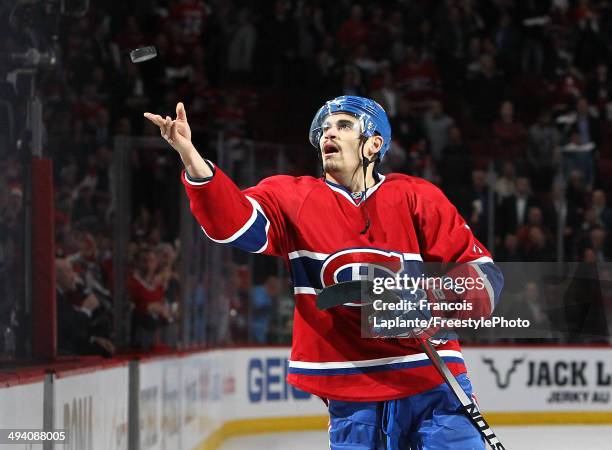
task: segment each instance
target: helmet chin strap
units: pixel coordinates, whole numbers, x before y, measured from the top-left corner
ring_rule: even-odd
[[[369,165],[374,163],[364,155],[364,147],[366,140],[364,139],[361,145],[361,152],[363,172],[364,185],[363,189],[362,200],[362,206],[364,210],[365,216],[365,226],[360,232],[361,236],[362,235],[366,234],[370,227],[370,220],[366,205],[367,197],[367,170]]]

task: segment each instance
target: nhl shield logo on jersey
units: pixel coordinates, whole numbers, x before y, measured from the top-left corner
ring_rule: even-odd
[[[320,274],[322,287],[326,287],[342,281],[361,280],[370,280],[376,277],[383,277],[394,276],[399,273],[403,273],[404,265],[402,253],[390,251],[368,248],[356,248],[343,250],[328,256],[322,265]]]

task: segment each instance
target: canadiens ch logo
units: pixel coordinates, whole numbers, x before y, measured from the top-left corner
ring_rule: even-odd
[[[344,250],[330,255],[323,264],[320,275],[322,286],[326,287],[342,281],[361,280],[369,280],[379,276],[394,276],[398,273],[402,272],[404,268],[404,261],[401,253],[397,252],[368,248],[357,248]]]
[[[490,358],[482,358],[483,363],[487,365],[493,374],[494,374],[497,386],[501,389],[505,389],[509,386],[511,377],[513,373],[517,370],[518,366],[524,362],[526,358],[516,358],[512,360],[511,367],[508,369],[503,377],[495,366],[494,360]]]

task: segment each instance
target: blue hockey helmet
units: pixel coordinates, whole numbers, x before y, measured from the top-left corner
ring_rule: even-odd
[[[323,133],[322,125],[327,117],[332,114],[339,113],[347,113],[352,115],[359,119],[361,135],[367,138],[371,137],[375,135],[380,135],[383,139],[383,144],[379,152],[379,158],[382,159],[390,147],[391,139],[391,127],[385,110],[375,101],[364,97],[344,95],[326,102],[317,112],[310,127],[309,138],[310,143],[317,149],[319,148],[320,139]]]

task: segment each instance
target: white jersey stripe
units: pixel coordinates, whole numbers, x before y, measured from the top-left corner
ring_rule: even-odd
[[[485,256],[486,257],[481,257],[471,261],[468,262],[470,263],[493,263],[493,259]]]
[[[294,295],[301,294],[306,294],[317,295],[320,290],[314,288],[308,287],[294,287]]]
[[[417,354],[395,357],[391,357],[368,360],[354,361],[326,362],[319,362],[289,361],[289,367],[304,369],[335,369],[354,368],[380,366],[384,365],[419,361],[429,359],[425,353],[419,353]],[[461,352],[453,350],[440,350],[438,353],[443,357],[453,357],[463,359]]]
[[[326,259],[329,255],[330,254],[320,253],[314,252],[306,250],[298,250],[288,253],[289,259],[295,259],[301,257],[307,257],[313,259],[322,260]]]
[[[239,238],[250,229],[253,224],[257,218],[257,212],[259,211],[262,215],[266,221],[266,225],[265,229],[266,235],[266,243],[256,252],[260,252],[264,251],[268,244],[268,239],[267,234],[269,227],[269,221],[265,214],[257,202],[249,196],[245,196],[251,204],[253,208],[252,213],[250,217],[247,221],[241,228],[228,238],[224,239],[215,239],[210,236],[202,225],[201,228],[205,235],[210,239],[215,242],[224,244],[233,242]]]

